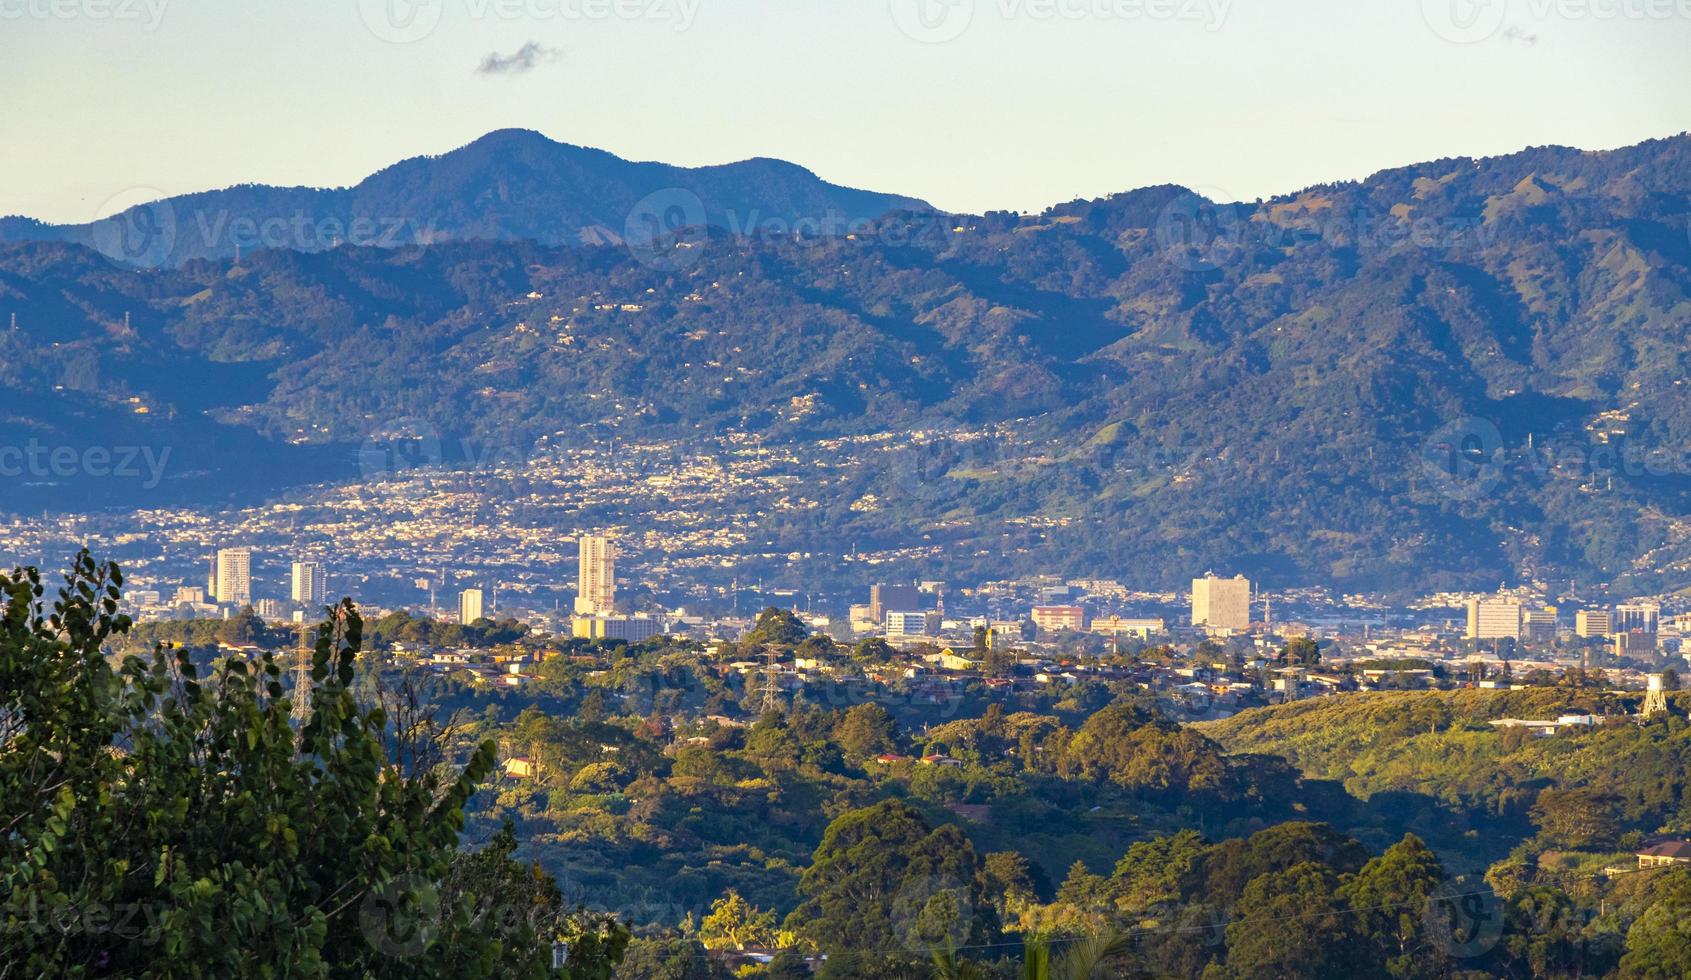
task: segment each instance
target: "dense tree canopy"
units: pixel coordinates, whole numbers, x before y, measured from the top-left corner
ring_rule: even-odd
[[[613,922],[565,913],[555,886],[511,861],[508,837],[480,854],[460,856],[458,838],[469,799],[494,766],[494,745],[482,743],[461,760],[442,759],[423,744],[429,733],[355,700],[352,689],[364,628],[355,606],[346,601],[318,629],[308,716],[295,729],[293,697],[273,656],[222,659],[203,676],[184,652],[162,649],[111,664],[102,648],[130,628],[117,611],[123,575],[83,553],[49,605],[39,571],[0,575],[0,827],[0,975],[385,977],[553,975],[553,942],[569,942],[577,953],[566,973],[583,979],[607,976],[624,940]],[[511,911],[519,914],[490,928],[477,917]]]

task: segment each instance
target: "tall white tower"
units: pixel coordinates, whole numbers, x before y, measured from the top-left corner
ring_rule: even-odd
[[[252,602],[251,587],[251,549],[244,547],[219,549],[216,556],[216,596],[219,602],[240,606],[248,605]]]
[[[579,546],[578,591],[573,610],[580,615],[608,615],[614,611],[615,588],[615,546],[609,537],[598,535],[582,535]]]
[[[325,573],[321,562],[297,561],[292,564],[291,577],[291,597],[293,602],[308,606],[320,606],[326,602],[327,586]]]
[[[484,597],[483,590],[479,588],[464,589],[460,594],[459,609],[459,620],[461,625],[470,625],[484,617]]]

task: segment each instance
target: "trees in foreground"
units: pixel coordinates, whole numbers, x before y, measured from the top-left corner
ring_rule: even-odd
[[[274,655],[218,660],[203,676],[186,654],[163,648],[113,664],[105,650],[131,626],[118,610],[123,579],[119,569],[82,553],[50,603],[39,570],[22,569],[0,580],[0,977],[202,976],[335,977],[610,977],[628,937],[614,921],[566,908],[552,879],[512,858],[516,840],[507,832],[479,851],[459,850],[466,804],[494,768],[495,746],[484,742],[455,763],[419,743],[426,733],[354,698],[352,686],[364,628],[354,604],[343,601],[317,629],[309,710],[295,723],[293,698]]]

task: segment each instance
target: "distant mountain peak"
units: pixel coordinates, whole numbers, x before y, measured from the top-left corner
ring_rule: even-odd
[[[168,267],[201,258],[222,259],[267,248],[314,252],[345,245],[386,247],[457,240],[532,240],[546,245],[575,244],[594,239],[593,229],[623,230],[640,224],[640,209],[658,193],[681,193],[698,202],[688,220],[706,224],[722,222],[726,216],[753,214],[795,225],[829,214],[867,221],[897,210],[930,210],[920,199],[834,185],[801,165],[766,157],[693,168],[627,160],[607,151],[560,142],[532,129],[498,128],[452,151],[400,160],[348,188],[286,188],[249,184],[169,198],[84,225],[48,225],[24,217],[0,219],[0,242],[65,241],[89,246],[121,264]]]

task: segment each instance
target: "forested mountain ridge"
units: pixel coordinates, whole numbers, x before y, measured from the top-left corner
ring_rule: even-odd
[[[791,225],[687,233],[649,245],[556,247],[526,242],[455,242],[390,249],[276,250],[148,272],[128,271],[67,244],[0,245],[0,316],[17,311],[21,330],[1,338],[0,379],[16,420],[63,441],[84,440],[135,398],[153,407],[144,425],[210,427],[230,440],[346,450],[396,418],[422,417],[445,433],[512,439],[667,438],[743,430],[789,446],[854,433],[1012,426],[1026,441],[917,439],[901,473],[866,465],[828,494],[842,503],[821,525],[793,527],[793,550],[896,538],[920,527],[964,544],[998,544],[1005,520],[1041,520],[1026,562],[1077,573],[1138,568],[1173,583],[1210,564],[1272,580],[1367,588],[1477,586],[1535,576],[1618,582],[1625,588],[1680,587],[1691,574],[1691,416],[1685,344],[1691,313],[1691,139],[1681,136],[1599,154],[1549,147],[1486,160],[1441,160],[1250,204],[1216,204],[1177,187],[1150,188],[1028,215],[951,216],[899,210],[844,234],[791,234]],[[872,492],[881,506],[847,512],[843,505]]]
[[[149,201],[138,198],[132,205],[84,224],[52,225],[26,218],[0,217],[0,242],[61,241],[87,245],[121,263],[144,267],[174,266],[198,258],[225,259],[264,247],[318,252],[345,244],[380,248],[463,240],[530,240],[548,244],[635,240],[690,222],[738,230],[755,222],[773,220],[791,224],[807,217],[829,216],[838,223],[873,218],[895,208],[929,209],[913,198],[837,186],[797,165],[764,157],[697,169],[625,160],[602,150],[556,142],[532,130],[498,130],[450,153],[406,159],[344,188],[279,187],[249,184]]]

